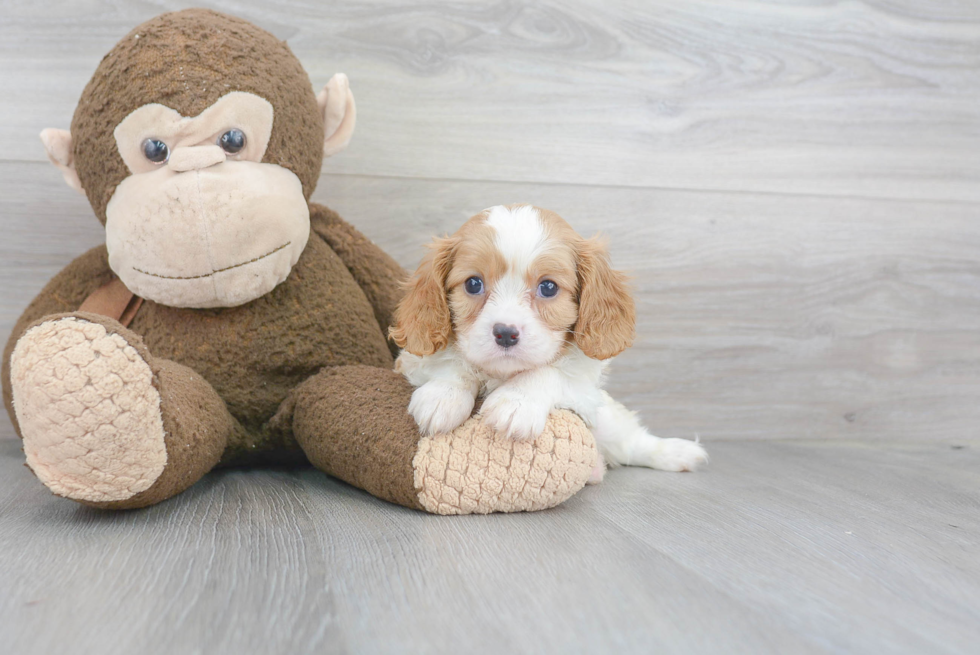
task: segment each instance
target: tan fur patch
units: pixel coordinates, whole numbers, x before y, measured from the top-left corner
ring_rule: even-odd
[[[583,240],[578,244],[579,318],[575,328],[575,339],[577,344],[588,357],[603,360],[613,357],[632,345],[635,335],[635,305],[625,275],[612,269],[609,263],[607,248],[602,240],[595,239]]]
[[[425,510],[442,515],[502,512],[533,511],[556,506],[583,488],[598,460],[598,453],[593,437],[580,418],[568,410],[558,410],[552,414],[543,433],[533,441],[521,441],[500,437],[477,418],[472,418],[451,433],[422,438],[413,461],[416,488],[419,500]]]
[[[159,478],[167,462],[159,394],[153,386],[151,368],[119,334],[108,334],[104,326],[70,317],[40,324],[26,332],[19,340],[11,359],[14,406],[23,437],[28,465],[45,485],[58,495],[77,500],[101,502],[125,500],[150,487]]]
[[[470,277],[477,276],[483,280],[487,290],[491,289],[496,281],[506,273],[507,263],[496,247],[494,230],[486,224],[486,214],[482,213],[470,219],[456,234],[459,240],[452,268],[446,280],[446,286],[450,301],[454,326],[455,330],[465,330],[476,320],[485,303],[488,293],[474,296],[467,293],[463,285]]]
[[[416,355],[422,356],[434,353],[447,345],[455,327],[472,321],[478,314],[486,297],[469,296],[461,287],[470,276],[477,275],[490,281],[502,274],[506,264],[493,245],[493,231],[485,225],[485,212],[472,217],[452,236],[434,240],[420,265],[406,285],[406,293],[396,310],[395,323],[389,334],[398,346]]]
[[[559,215],[549,210],[536,208],[549,240],[561,245],[540,258],[533,269],[555,269],[553,280],[562,288],[576,288],[574,302],[567,298],[556,297],[552,305],[545,304],[542,299],[536,299],[535,306],[542,319],[553,329],[564,329],[575,311],[578,319],[572,319],[571,337],[587,356],[601,360],[611,358],[629,347],[635,337],[635,304],[625,275],[611,268],[605,243],[601,238],[584,239]],[[563,274],[574,270],[575,281],[568,280]],[[574,258],[573,265],[568,264],[567,254],[570,250]],[[528,276],[541,275],[540,270],[531,270]]]
[[[558,331],[572,330],[578,316],[578,283],[576,273],[576,258],[572,243],[553,240],[553,244],[549,250],[534,261],[526,274],[526,284],[535,294],[531,305],[544,322],[551,330]],[[557,295],[551,298],[537,297],[536,290],[539,284],[547,279],[557,284],[559,289]]]
[[[453,237],[435,240],[419,267],[405,285],[406,292],[395,311],[395,323],[389,330],[389,335],[398,346],[413,354],[420,356],[430,355],[445,347],[449,342],[452,332],[452,322],[445,289],[446,279],[450,271],[458,239]]]

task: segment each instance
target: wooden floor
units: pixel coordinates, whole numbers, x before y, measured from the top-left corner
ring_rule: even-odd
[[[716,444],[711,469],[699,474],[673,474],[623,468],[553,511],[530,514],[438,518],[384,503],[314,470],[218,471],[178,498],[144,511],[106,515],[51,496],[23,467],[18,444],[5,440],[0,447],[0,649],[6,653],[240,653],[244,652],[477,653],[976,653],[980,637],[980,444],[886,445],[844,441],[754,442]]]
[[[583,233],[606,232],[615,264],[633,274],[639,313],[637,344],[617,360],[608,387],[661,436],[702,437],[713,457],[709,470],[686,476],[622,469],[554,511],[520,516],[437,518],[386,505],[312,470],[223,471],[212,475],[178,499],[145,511],[106,516],[52,497],[28,472],[7,417],[0,417],[0,653],[267,652],[734,652],[977,653],[980,645],[980,4],[972,0],[757,1],[667,0],[506,0],[481,2],[219,0],[200,4],[248,18],[289,42],[317,86],[344,70],[358,100],[358,128],[348,150],[326,163],[314,200],[332,206],[408,267],[415,267],[426,241],[493,203],[530,202],[556,210]],[[0,2],[0,341],[47,279],[104,236],[85,199],[66,188],[36,138],[44,127],[68,127],[80,92],[106,51],[138,22],[186,4],[173,0]]]

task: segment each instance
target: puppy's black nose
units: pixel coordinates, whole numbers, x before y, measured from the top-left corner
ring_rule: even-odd
[[[492,333],[497,344],[505,348],[513,346],[517,344],[519,340],[519,330],[514,326],[510,326],[498,323],[493,326]]]

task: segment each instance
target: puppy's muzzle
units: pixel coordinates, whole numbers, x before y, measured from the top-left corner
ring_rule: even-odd
[[[510,326],[498,323],[493,326],[492,331],[495,341],[498,345],[504,348],[508,348],[518,343],[520,334],[518,329],[514,326]]]

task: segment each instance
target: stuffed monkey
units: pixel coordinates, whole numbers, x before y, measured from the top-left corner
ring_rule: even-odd
[[[48,129],[41,136],[49,156],[71,187],[84,192],[106,232],[106,244],[83,254],[52,279],[16,323],[3,355],[3,397],[32,471],[54,493],[87,505],[110,509],[138,508],[158,503],[188,488],[215,466],[306,459],[316,467],[388,501],[441,514],[542,509],[562,502],[584,486],[597,457],[593,439],[580,419],[566,411],[554,413],[544,434],[532,443],[498,438],[475,417],[452,433],[423,439],[406,409],[413,389],[392,369],[394,349],[385,339],[405,275],[397,263],[327,207],[309,203],[324,157],[344,148],[355,125],[355,104],[345,76],[337,75],[316,95],[302,66],[284,43],[248,22],[207,10],[187,10],[158,16],[134,29],[106,55],[82,94],[69,131]]]

